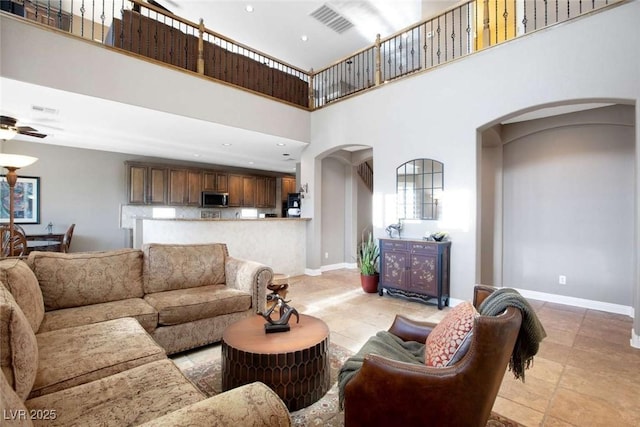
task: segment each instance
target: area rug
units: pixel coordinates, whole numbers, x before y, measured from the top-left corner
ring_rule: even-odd
[[[313,426],[344,427],[344,416],[338,407],[338,395],[337,378],[340,367],[353,353],[349,350],[330,342],[329,352],[330,356],[331,380],[332,387],[319,401],[305,408],[291,413],[294,426]],[[222,392],[222,380],[220,359],[210,362],[202,363],[186,369],[182,372],[206,395],[212,396]],[[493,412],[486,426],[491,427],[523,427],[522,425]]]

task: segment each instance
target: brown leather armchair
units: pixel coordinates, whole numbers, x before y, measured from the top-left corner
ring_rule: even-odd
[[[486,425],[503,378],[522,322],[522,313],[516,308],[511,307],[500,316],[479,316],[475,323],[471,344],[465,356],[452,366],[439,368],[403,363],[372,354],[366,356],[361,369],[346,385],[344,402],[345,426],[462,426],[466,427]],[[413,321],[398,314],[389,331],[406,341],[424,342],[435,324]],[[474,304],[476,308],[494,289],[490,287],[478,285],[474,291]]]

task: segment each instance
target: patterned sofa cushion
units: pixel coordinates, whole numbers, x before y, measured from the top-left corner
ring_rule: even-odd
[[[251,295],[245,292],[229,288],[224,285],[210,285],[193,288],[154,293],[145,295],[144,299],[158,311],[159,315],[158,325],[172,325],[238,312],[243,312],[251,308],[252,300]]]
[[[32,427],[31,417],[27,416],[28,412],[24,403],[11,387],[7,381],[5,375],[0,371],[0,410],[2,418],[2,426],[11,427]]]
[[[171,360],[166,359],[141,366],[82,385],[25,401],[26,407],[30,410],[47,409],[56,411],[57,417],[53,422],[34,422],[34,426],[91,426],[116,427],[138,425],[204,399],[203,395],[180,371]]]
[[[16,259],[5,259],[0,262],[0,280],[7,288],[10,292],[28,320],[34,333],[37,333],[44,316],[44,307],[43,296],[36,277],[27,264],[20,260]]]
[[[247,426],[261,426],[284,427],[293,425],[287,408],[277,394],[264,384],[259,382],[254,382],[228,391],[155,419],[139,427],[183,427],[216,425],[212,420],[224,420],[224,425]]]
[[[123,318],[93,324],[41,333],[36,336],[40,355],[36,378],[29,398],[31,398],[55,392],[102,378],[154,361],[166,358],[166,353],[146,332],[134,318]]]
[[[94,304],[131,298],[139,298],[143,297],[142,280],[142,251],[133,249],[123,249],[103,252],[71,253],[37,252],[30,253],[27,262],[29,266],[34,272],[42,290],[46,311],[50,310]]]
[[[50,311],[46,312],[39,331],[40,333],[110,320],[127,317],[132,317],[136,319],[147,332],[152,332],[157,327],[158,319],[158,312],[140,297],[122,300],[71,308]]]
[[[210,285],[225,284],[225,261],[228,254],[226,244],[213,243],[215,244],[193,244],[189,245],[173,244],[147,244],[143,246],[144,258],[144,288],[145,294]]]
[[[9,291],[0,283],[0,366],[9,384],[23,401],[28,396],[34,382],[38,365],[38,349],[35,335],[27,319]]]

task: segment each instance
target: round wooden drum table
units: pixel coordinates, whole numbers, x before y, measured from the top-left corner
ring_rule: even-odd
[[[222,351],[222,387],[224,391],[256,381],[263,382],[278,394],[291,412],[306,407],[320,399],[328,391],[330,384],[330,372],[328,352],[329,344],[329,329],[323,321],[317,318],[301,314],[299,324],[293,316],[289,322],[291,330],[287,332],[266,334],[264,329],[265,319],[258,315],[249,317],[232,324],[223,332]]]

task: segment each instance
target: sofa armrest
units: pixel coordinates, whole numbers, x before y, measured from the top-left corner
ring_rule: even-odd
[[[160,427],[170,426],[175,427],[208,427],[216,425],[235,426],[270,426],[279,427],[291,426],[292,422],[287,408],[277,394],[261,382],[255,382],[231,390],[190,405],[141,425],[145,427],[155,426]]]
[[[267,286],[271,281],[273,276],[273,272],[271,268],[257,262],[237,259],[232,257],[226,257],[225,266],[226,286],[247,292],[252,295],[252,306],[256,312],[264,312],[266,309],[266,296]]]

